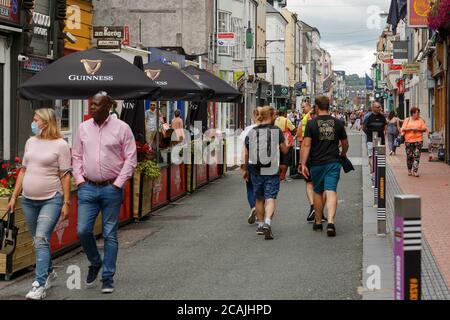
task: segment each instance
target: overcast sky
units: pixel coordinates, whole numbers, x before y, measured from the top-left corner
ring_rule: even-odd
[[[332,56],[333,70],[344,70],[349,74],[358,74],[363,77],[366,72],[370,75],[370,68],[374,61],[374,54],[378,37],[386,24],[386,18],[382,19],[377,13],[381,11],[388,12],[391,0],[287,0],[288,9],[294,12],[298,13],[300,19],[319,30],[321,34],[321,46],[325,49],[329,51]]]

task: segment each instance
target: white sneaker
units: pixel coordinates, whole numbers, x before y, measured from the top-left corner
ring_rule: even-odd
[[[38,282],[36,280],[32,285],[32,289],[27,293],[26,298],[26,299],[35,300],[41,300],[45,298],[46,296],[46,291],[45,286],[40,286]]]
[[[46,281],[45,288],[47,290],[51,288],[54,284],[57,278],[57,273],[53,270],[48,276]]]

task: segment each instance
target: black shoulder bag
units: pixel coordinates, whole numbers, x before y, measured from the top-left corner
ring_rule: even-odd
[[[8,255],[12,254],[15,250],[17,242],[18,229],[15,225],[15,216],[14,212],[8,211],[3,216],[0,220],[0,253]],[[7,216],[7,220],[4,220],[6,216]]]

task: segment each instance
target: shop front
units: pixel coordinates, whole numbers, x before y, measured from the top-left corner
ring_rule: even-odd
[[[274,87],[274,91],[275,105],[276,109],[282,112],[286,112],[288,109],[290,105],[290,92],[289,87],[281,85],[275,85]]]
[[[439,42],[436,45],[436,49],[429,60],[429,70],[431,71],[431,75],[434,80],[434,104],[433,126],[431,129],[434,134],[436,141],[439,136],[441,148],[443,149],[445,156],[442,160],[448,163],[450,162],[450,143],[448,134],[449,128],[448,120],[449,116],[448,103],[448,88],[449,84],[447,74],[448,73],[444,68],[444,63],[448,49],[445,43]]]
[[[22,27],[20,23],[20,2],[17,0],[7,0],[5,1],[0,1],[0,130],[1,134],[0,143],[0,161],[14,159],[15,153],[14,142],[12,138],[16,133],[15,120],[17,109],[17,102],[16,95],[18,82],[19,70],[18,56],[20,52]]]

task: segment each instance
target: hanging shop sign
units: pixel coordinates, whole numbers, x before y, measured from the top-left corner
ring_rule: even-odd
[[[97,42],[97,49],[104,50],[120,50],[121,48],[121,41],[118,39],[98,39]]]
[[[235,46],[236,44],[236,34],[233,32],[221,32],[223,33],[218,33],[217,38],[217,45],[220,47],[224,47]]]
[[[130,45],[130,33],[129,26],[124,26],[124,31],[122,43],[123,45],[128,46]]]
[[[402,70],[402,65],[398,65],[394,64],[395,65],[390,65],[390,70],[393,71],[398,70]]]
[[[407,62],[408,58],[408,48],[409,42],[407,41],[393,41],[393,54],[394,64],[398,65],[404,63],[402,62]]]
[[[275,97],[280,98],[289,98],[289,87],[280,85],[275,85],[274,88],[275,89],[274,92]]]
[[[93,37],[96,39],[123,39],[124,37],[124,27],[122,26],[95,26],[97,27],[93,27]]]
[[[25,61],[23,64],[23,69],[29,71],[38,73],[44,69],[48,66],[48,61],[43,59],[32,57],[30,57],[29,60]]]
[[[0,22],[4,21],[9,22],[16,24],[19,24],[20,20],[19,4],[19,0],[0,0]]]
[[[421,69],[420,67],[420,63],[411,63],[407,64],[403,64],[402,67],[402,71],[404,75],[409,75],[420,74]]]
[[[431,10],[431,0],[408,0],[408,27],[413,28],[428,28],[428,16]]]
[[[51,19],[49,15],[42,14],[37,12],[33,12],[33,26],[34,24],[33,32],[35,35],[44,36],[48,36],[48,31],[51,26]]]
[[[254,63],[255,74],[262,73],[267,73],[267,60],[255,60]]]

